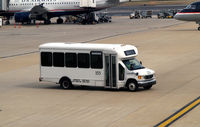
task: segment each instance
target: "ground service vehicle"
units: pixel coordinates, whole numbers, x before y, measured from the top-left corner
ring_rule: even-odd
[[[67,89],[73,86],[79,85],[84,86],[99,86],[101,87],[118,89],[123,87],[127,87],[131,91],[137,91],[138,87],[142,87],[145,89],[151,89],[152,85],[156,84],[155,72],[153,70],[143,67],[141,63],[135,58],[138,54],[137,48],[131,45],[113,44],[100,44],[78,43],[47,43],[39,46],[41,63],[40,64],[40,81],[48,81],[52,82],[59,83],[62,88]]]
[[[136,19],[140,18],[140,12],[138,11],[132,11],[134,12],[129,15],[130,19]]]
[[[152,10],[148,10],[146,11],[140,11],[141,18],[152,18],[152,15],[153,11]]]
[[[104,22],[112,22],[112,17],[110,15],[109,16],[107,12],[99,12],[101,13],[97,13],[98,18],[99,16],[98,22],[101,22],[99,23]]]
[[[161,10],[157,15],[158,19],[164,19],[170,17],[169,13],[165,10]]]

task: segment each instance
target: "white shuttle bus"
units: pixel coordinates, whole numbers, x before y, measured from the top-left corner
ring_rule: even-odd
[[[112,88],[117,89],[126,87],[131,91],[137,91],[138,87],[142,87],[145,89],[151,89],[152,85],[156,84],[155,72],[153,70],[143,67],[141,63],[135,58],[138,54],[137,48],[131,45],[115,44],[101,44],[79,43],[46,43],[39,46],[40,54],[40,76],[39,80],[52,82],[59,83],[62,88],[67,89],[73,86],[79,85],[84,86],[98,86],[108,88]]]

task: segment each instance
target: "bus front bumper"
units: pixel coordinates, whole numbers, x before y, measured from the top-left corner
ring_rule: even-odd
[[[140,81],[138,82],[138,86],[141,87],[152,85],[155,85],[156,84],[156,80],[154,78],[153,80],[147,81]]]

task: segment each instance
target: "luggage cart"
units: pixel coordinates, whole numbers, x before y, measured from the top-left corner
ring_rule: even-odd
[[[150,10],[146,10],[148,11],[142,11],[140,12],[141,18],[152,18],[152,12],[154,11]]]

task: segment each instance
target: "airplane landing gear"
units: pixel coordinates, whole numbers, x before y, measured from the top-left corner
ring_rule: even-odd
[[[199,21],[195,23],[199,25],[198,30],[199,32],[200,30],[200,22]]]
[[[51,23],[50,19],[46,19],[48,20],[44,20],[44,24],[51,24]]]
[[[10,21],[8,20],[10,20],[10,16],[6,16],[6,20],[5,25],[10,25]]]
[[[8,19],[5,23],[5,25],[10,25],[10,21]]]
[[[81,24],[95,24],[99,22],[95,19],[95,14],[93,13],[85,13],[87,14],[83,15],[82,19]]]
[[[57,20],[57,24],[62,24],[63,23],[63,19],[59,17]]]

